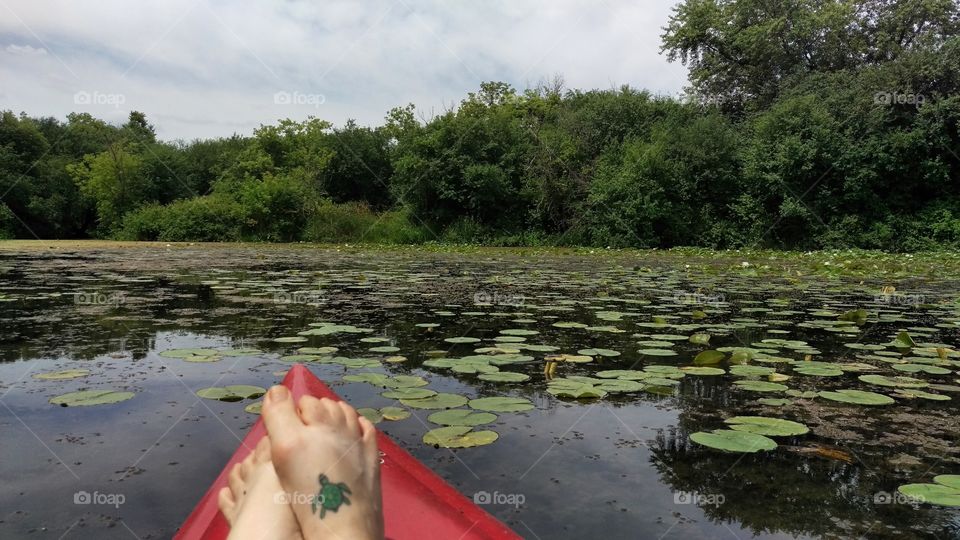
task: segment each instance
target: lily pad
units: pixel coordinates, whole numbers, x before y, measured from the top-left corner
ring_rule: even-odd
[[[908,377],[899,376],[893,377],[872,374],[870,375],[862,375],[857,378],[863,382],[870,384],[888,387],[907,388],[922,388],[930,385],[925,381]]]
[[[778,383],[754,380],[740,380],[733,383],[735,386],[743,390],[755,392],[776,392],[789,390],[787,386]]]
[[[903,485],[898,488],[899,492],[921,503],[925,503],[942,506],[955,507],[960,507],[960,475],[940,475],[933,478],[935,483],[931,484],[909,484]]]
[[[489,397],[487,398],[481,398],[470,400],[468,404],[472,409],[490,412],[520,412],[530,410],[535,408],[533,403],[528,400],[523,398],[501,397]]]
[[[487,412],[478,412],[466,409],[454,409],[432,413],[426,420],[437,424],[451,426],[475,426],[494,422],[498,418],[495,414]]]
[[[476,343],[480,341],[480,338],[468,337],[453,337],[449,338],[445,338],[444,341],[448,343],[457,344],[463,344]]]
[[[251,414],[261,414],[262,407],[263,403],[262,401],[258,401],[247,405],[244,407],[244,411]]]
[[[35,379],[44,380],[63,380],[84,377],[89,375],[90,371],[86,369],[70,369],[66,370],[56,371],[52,372],[40,373],[31,376]]]
[[[129,392],[114,390],[88,390],[68,393],[54,397],[48,401],[52,404],[59,405],[65,407],[90,406],[116,403],[128,400],[135,396],[134,392]]]
[[[437,392],[428,389],[420,388],[407,388],[399,388],[387,391],[382,393],[381,396],[390,399],[423,399],[438,395]]]
[[[266,389],[258,386],[246,385],[231,385],[224,388],[232,394],[240,397],[243,399],[249,399],[262,397],[266,393]]]
[[[399,402],[409,407],[419,409],[450,409],[459,407],[465,404],[469,401],[466,397],[456,394],[448,393],[438,393],[432,396],[418,399],[408,398],[401,398]],[[412,391],[418,389],[408,389]]]
[[[522,382],[530,379],[529,375],[513,372],[493,372],[491,373],[482,373],[477,377],[481,380],[492,382]]]
[[[834,401],[862,405],[886,405],[894,403],[895,400],[885,395],[872,392],[848,389],[833,391],[820,391],[817,395],[822,398]]]
[[[716,364],[722,361],[726,355],[722,352],[714,350],[705,350],[697,354],[694,358],[693,363],[699,366]]]
[[[379,410],[374,408],[365,408],[367,407],[357,409],[357,413],[366,418],[372,423],[376,424],[380,422],[384,419],[383,416]]]
[[[496,432],[489,430],[475,431],[469,426],[448,426],[431,430],[424,435],[423,439],[424,443],[438,447],[445,448],[463,448],[479,446],[489,444],[497,440],[499,436]]]
[[[410,411],[399,407],[386,406],[379,409],[383,419],[390,421],[399,421],[410,417],[411,415]]]
[[[724,420],[733,430],[742,431],[768,436],[793,436],[805,434],[809,432],[809,428],[803,424],[783,419],[773,418],[758,416],[737,416]]]
[[[620,352],[614,350],[599,348],[590,348],[586,349],[577,350],[579,355],[591,356],[595,356],[612,357],[620,356]]]
[[[724,369],[705,366],[686,366],[684,367],[678,368],[685,373],[690,375],[701,376],[712,376],[721,375],[725,373]]]
[[[765,436],[744,431],[728,430],[715,430],[711,432],[697,432],[690,435],[690,440],[698,444],[712,448],[731,452],[750,453],[772,450],[778,446],[775,441]]]

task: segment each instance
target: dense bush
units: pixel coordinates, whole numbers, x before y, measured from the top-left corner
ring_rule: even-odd
[[[239,241],[244,238],[242,233],[245,223],[244,210],[239,204],[229,198],[221,196],[206,196],[178,201],[165,206],[153,204],[126,215],[118,238],[127,240],[166,241],[199,241],[220,242]]]
[[[425,228],[414,223],[407,210],[397,210],[375,213],[366,203],[354,202],[338,204],[329,201],[322,201],[315,208],[311,214],[303,239],[312,242],[342,242],[404,244],[420,243],[432,239],[431,233]]]

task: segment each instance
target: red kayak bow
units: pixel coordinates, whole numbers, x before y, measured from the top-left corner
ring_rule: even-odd
[[[521,538],[505,525],[470,501],[419,461],[397,445],[382,432],[378,432],[378,443],[383,459],[381,474],[386,536],[390,540],[455,539],[472,540],[515,539]],[[229,526],[219,511],[217,498],[220,488],[226,486],[228,473],[235,463],[241,462],[267,433],[261,418],[252,428],[217,478],[176,534],[178,540],[219,540],[227,538]],[[341,400],[336,394],[302,365],[295,364],[281,383],[288,388],[296,399],[306,395]]]

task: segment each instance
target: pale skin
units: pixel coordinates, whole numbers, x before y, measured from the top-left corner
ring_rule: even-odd
[[[384,534],[376,428],[346,403],[304,395],[296,404],[286,387],[275,386],[265,395],[262,415],[268,434],[251,454],[230,473],[230,487],[222,489],[219,495],[220,509],[231,526],[230,539],[243,540],[341,538],[345,540],[383,540]],[[321,476],[349,502],[338,497],[317,497],[323,488]]]

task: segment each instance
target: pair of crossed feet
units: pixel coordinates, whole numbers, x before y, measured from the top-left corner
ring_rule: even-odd
[[[274,386],[265,396],[261,413],[268,434],[242,463],[234,466],[229,475],[229,487],[222,488],[219,494],[219,508],[231,526],[229,539],[240,540],[304,539],[383,540],[384,534],[379,468],[380,458],[377,447],[375,426],[346,403],[304,395],[297,404],[284,386]]]

